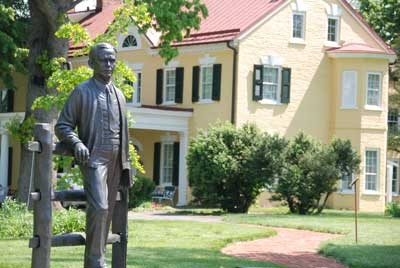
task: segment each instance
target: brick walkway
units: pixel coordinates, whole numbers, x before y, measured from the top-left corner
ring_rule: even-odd
[[[287,266],[291,268],[344,268],[347,267],[332,258],[327,258],[318,254],[318,249],[321,242],[338,237],[339,235],[316,232],[292,229],[268,227],[268,229],[275,229],[278,235],[268,238],[255,240],[251,241],[234,243],[227,246],[221,251],[225,254],[241,258],[247,258],[262,261],[266,261]],[[176,215],[166,214],[162,213],[129,213],[129,219],[156,220],[184,220],[205,222],[212,223],[222,222],[222,218],[218,216],[188,215]],[[261,228],[266,228],[264,227],[257,226]]]
[[[281,264],[291,268],[346,268],[344,265],[331,258],[327,258],[322,256],[317,253],[320,243],[325,240],[332,239],[339,236],[339,235],[300,230],[281,228],[277,228],[267,227],[276,230],[277,235],[269,238],[245,242],[240,242],[231,244],[221,250],[225,254],[241,258],[247,258],[259,261],[266,261],[278,264]]]

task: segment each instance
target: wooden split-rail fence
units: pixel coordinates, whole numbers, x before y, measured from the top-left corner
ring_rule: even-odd
[[[59,235],[52,235],[52,201],[82,201],[86,200],[84,191],[74,190],[55,191],[52,189],[53,161],[53,154],[66,155],[72,154],[60,144],[53,144],[53,137],[52,124],[36,124],[34,130],[34,141],[28,144],[28,149],[37,156],[34,159],[34,172],[32,190],[30,194],[30,198],[33,202],[33,236],[29,242],[29,247],[32,248],[32,257],[31,268],[50,268],[50,259],[51,247],[73,246],[84,245],[86,243],[84,234],[76,233],[71,233]],[[113,213],[112,224],[112,234],[109,235],[107,243],[112,244],[112,268],[126,268],[128,233],[127,235],[128,192],[128,188],[121,188],[118,193],[117,200]]]

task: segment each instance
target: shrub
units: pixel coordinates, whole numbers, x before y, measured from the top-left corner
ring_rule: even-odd
[[[33,216],[32,212],[27,210],[26,205],[17,201],[7,198],[0,209],[0,225],[2,226],[0,229],[0,239],[28,238],[32,236],[33,228]],[[60,234],[70,232],[81,232],[85,230],[85,213],[82,211],[74,209],[62,210],[53,211],[53,219],[52,230],[53,234]]]
[[[53,234],[60,234],[74,232],[85,232],[85,213],[80,210],[71,208],[67,210],[64,209],[55,211],[54,210],[53,217],[52,230]]]
[[[143,203],[151,200],[151,192],[155,189],[155,185],[154,181],[148,178],[141,176],[136,176],[134,181],[134,185],[129,190],[129,208],[132,208],[140,206]]]
[[[400,217],[400,204],[396,202],[391,202],[386,205],[385,214],[386,215],[394,217]]]
[[[11,199],[7,197],[0,208],[0,239],[23,238],[27,238],[32,236],[33,224],[33,218],[32,213],[28,211],[25,204]]]
[[[199,202],[204,206],[220,207],[229,212],[247,212],[250,206],[264,187],[275,177],[275,171],[278,170],[282,163],[280,153],[286,145],[286,141],[278,136],[271,136],[261,132],[252,124],[246,124],[237,130],[231,123],[219,123],[211,127],[206,131],[201,131],[197,137],[191,141],[187,158],[188,168],[188,176],[194,198],[194,202]]]
[[[284,164],[275,190],[276,194],[273,199],[284,200],[292,213],[307,214],[322,212],[331,193],[336,191],[337,182],[343,173],[349,175],[358,172],[360,161],[358,154],[352,148],[350,142],[337,139],[333,141],[330,145],[324,145],[303,133],[299,133],[290,142],[286,152],[284,153],[285,157]]]

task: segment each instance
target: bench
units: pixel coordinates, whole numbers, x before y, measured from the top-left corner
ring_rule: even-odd
[[[152,201],[152,202],[157,203],[161,203],[164,201],[169,201],[172,207],[173,205],[174,207],[174,198],[176,189],[175,186],[157,186],[153,192],[151,193]]]

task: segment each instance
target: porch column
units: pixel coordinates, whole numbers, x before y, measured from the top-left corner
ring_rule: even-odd
[[[8,154],[9,146],[9,137],[7,132],[4,126],[0,125],[1,144],[0,157],[0,184],[4,187],[5,191],[6,194],[8,190],[8,162],[9,158]]]
[[[179,133],[180,139],[179,137],[180,146],[179,151],[180,149],[179,160],[179,178],[178,197],[178,201],[177,206],[183,206],[187,204],[187,190],[188,184],[187,175],[186,158],[188,150],[188,132],[187,130]]]

